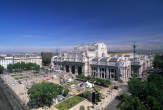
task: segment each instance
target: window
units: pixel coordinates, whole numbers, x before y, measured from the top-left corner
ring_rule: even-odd
[[[112,74],[114,71],[114,69],[111,69]]]

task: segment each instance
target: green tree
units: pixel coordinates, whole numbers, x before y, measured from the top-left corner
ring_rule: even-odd
[[[79,75],[77,75],[77,78],[83,80],[84,81],[88,81],[96,84],[101,86],[108,87],[109,87],[110,83],[110,80],[107,80],[93,77],[89,76]]]
[[[124,95],[118,107],[120,108],[120,110],[153,110],[161,110],[163,109],[162,104],[163,106],[163,85],[163,79],[162,75],[156,74],[150,74],[145,82],[140,82],[142,81],[136,78],[131,79],[128,83],[129,93],[130,91],[131,95]]]
[[[7,68],[8,72],[12,73],[13,71],[13,66],[14,65],[11,64],[7,65]]]
[[[52,104],[53,98],[54,98],[58,97],[56,96],[62,93],[63,88],[60,86],[53,83],[46,82],[42,82],[42,83],[35,84],[28,90],[28,94],[31,102],[39,107],[42,106],[46,105],[49,106]]]
[[[159,68],[163,69],[163,55],[161,56],[155,56],[154,60],[153,61],[153,65],[155,68]]]
[[[8,72],[20,72],[24,70],[35,70],[37,73],[40,69],[40,66],[35,63],[29,63],[20,62],[13,64],[9,64],[7,67]]]
[[[2,74],[4,69],[4,68],[1,64],[0,66],[0,74]]]
[[[69,89],[65,89],[63,93],[63,96],[66,97],[68,95],[69,91]]]
[[[147,107],[142,103],[138,97],[136,97],[130,96],[125,94],[122,99],[121,102],[120,104],[119,102],[118,108],[119,106],[120,110],[147,110]]]
[[[148,109],[149,110],[162,110],[163,108],[160,103],[156,98],[152,96],[148,96],[146,100],[147,105],[149,106]]]
[[[37,72],[39,72],[40,68],[40,66],[39,65],[35,65],[34,71],[35,70]]]
[[[82,104],[80,107],[80,110],[85,110],[85,108]]]
[[[87,110],[90,110],[90,108],[91,107],[87,106]]]
[[[51,59],[53,55],[51,52],[41,52],[42,60],[43,65],[45,66],[49,66],[51,62]]]
[[[129,92],[135,96],[141,98],[143,97],[144,88],[142,83],[140,79],[136,78],[134,78],[128,82],[128,84]]]

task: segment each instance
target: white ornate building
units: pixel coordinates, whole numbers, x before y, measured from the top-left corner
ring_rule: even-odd
[[[76,75],[80,74],[89,75],[100,78],[115,80],[127,80],[131,77],[132,71],[132,62],[133,56],[131,53],[123,54],[108,54],[107,50],[107,46],[103,43],[93,43],[95,44],[90,44],[82,45],[75,47],[72,51],[68,52],[65,53],[59,56],[54,56],[52,59],[53,68],[62,70],[66,72],[69,72]],[[149,56],[143,55],[137,55],[137,59],[138,69],[136,75],[137,73],[140,77],[142,75],[143,71],[145,71],[147,68],[152,66],[152,60]]]

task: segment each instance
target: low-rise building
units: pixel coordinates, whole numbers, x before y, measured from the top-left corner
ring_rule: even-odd
[[[7,68],[8,63],[9,64],[13,64],[13,57],[1,56],[0,57],[0,65],[1,65],[5,68]]]
[[[5,68],[7,68],[7,65],[10,64],[14,64],[20,62],[31,63],[35,63],[41,66],[39,67],[42,67],[42,57],[38,55],[9,55],[11,56],[6,55],[2,55],[1,57],[0,55],[0,65],[1,65]]]

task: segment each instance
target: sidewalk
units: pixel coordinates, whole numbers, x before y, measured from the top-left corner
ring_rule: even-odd
[[[114,101],[115,97],[123,93],[124,91],[125,93],[125,88],[119,88],[116,90],[117,89],[112,89],[111,91],[111,87],[107,88],[106,88],[101,91],[102,95],[103,93],[105,98],[100,101],[102,102],[97,103],[99,104],[94,106],[94,110],[104,110],[110,103]],[[121,85],[125,85],[127,84],[123,84]],[[121,86],[120,84],[119,86]]]
[[[85,110],[87,110],[88,105],[90,109],[90,110],[94,110],[91,108],[92,104],[92,103],[86,100],[85,100],[81,102],[75,106],[70,109],[71,110],[80,110],[80,106],[84,106],[85,108]]]

